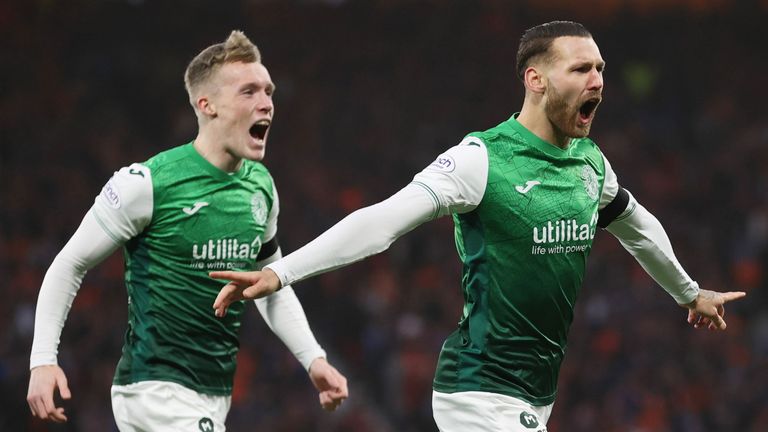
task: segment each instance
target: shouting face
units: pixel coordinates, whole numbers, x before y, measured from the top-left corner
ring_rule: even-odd
[[[262,160],[265,153],[267,139],[274,113],[274,107],[272,98],[275,87],[266,68],[262,63],[251,63],[235,62],[225,64],[217,71],[215,79],[215,90],[210,97],[210,101],[215,110],[214,122],[217,137],[226,152],[235,159]]]
[[[598,106],[602,99],[604,61],[594,40],[590,38],[569,36],[555,39],[551,47],[552,60],[546,68],[547,83],[544,93],[545,100],[544,111],[549,121],[559,135],[574,138],[587,137]]]

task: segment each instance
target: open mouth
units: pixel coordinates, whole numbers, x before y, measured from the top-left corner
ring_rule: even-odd
[[[586,121],[590,119],[594,114],[597,107],[601,101],[601,97],[595,97],[589,99],[582,104],[579,110],[581,120]]]
[[[265,137],[271,124],[270,120],[260,120],[254,123],[249,130],[250,135],[254,138],[260,140],[264,140]]]

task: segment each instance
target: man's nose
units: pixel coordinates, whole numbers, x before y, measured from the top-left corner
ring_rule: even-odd
[[[603,87],[603,78],[602,73],[594,69],[593,69],[590,75],[590,78],[588,84],[588,90],[601,90]]]
[[[269,113],[273,111],[274,107],[273,101],[271,96],[266,95],[262,95],[262,96],[259,100],[257,105],[257,109],[262,112]]]

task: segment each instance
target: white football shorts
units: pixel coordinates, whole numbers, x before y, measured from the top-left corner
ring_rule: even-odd
[[[433,391],[432,405],[435,422],[441,432],[547,432],[546,424],[551,413],[553,404],[545,406],[535,406],[513,397],[494,393],[474,391],[460,392],[450,394]]]
[[[173,431],[210,432],[224,432],[226,417],[231,404],[231,396],[217,396],[202,394],[176,383],[161,381],[144,381],[127,385],[113,385],[111,389],[112,408],[116,423],[121,432],[169,432]]]

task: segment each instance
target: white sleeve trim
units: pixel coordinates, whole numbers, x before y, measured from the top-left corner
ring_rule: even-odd
[[[56,257],[46,273],[39,293],[35,317],[34,335],[30,359],[30,368],[45,365],[57,364],[58,347],[62,330],[73,301],[79,289],[86,272],[112,254],[120,246],[99,224],[92,208],[85,216],[76,232]]]
[[[464,213],[474,210],[481,201],[485,192],[489,170],[487,149],[480,138],[469,136],[460,143],[441,154],[428,166],[414,177],[413,183],[424,187],[434,196],[438,206],[436,217],[442,216],[453,213]]]
[[[630,203],[627,210],[608,226],[607,230],[617,237],[624,248],[631,253],[650,276],[681,305],[690,303],[698,297],[699,287],[684,270],[674,255],[670,241],[661,223],[630,194]]]
[[[267,219],[265,230],[263,236],[264,243],[270,240],[277,234],[277,223],[279,212],[279,198],[276,187],[273,182],[273,201],[272,206]]]
[[[600,198],[599,209],[602,209],[612,202],[618,193],[619,187],[617,176],[607,158],[601,153],[604,163],[605,171],[602,194]]]
[[[303,279],[341,267],[386,250],[396,239],[423,223],[433,218],[435,209],[434,198],[422,187],[410,184],[389,198],[377,204],[357,210],[349,215],[305,246],[277,261],[266,266],[272,270],[279,276],[283,287]]]
[[[292,287],[286,285],[283,289],[269,296],[254,301],[260,314],[269,327],[283,342],[307,371],[314,360],[320,357],[326,358],[326,353],[316,340],[310,327],[304,311]],[[274,254],[266,259],[259,262],[258,265],[265,265],[279,259],[282,255],[279,248]]]
[[[112,237],[115,242],[122,242],[126,241],[142,232],[151,221],[153,209],[153,189],[150,169],[140,164],[133,164],[116,172],[103,188],[100,194],[96,197],[92,211],[102,228]]]

